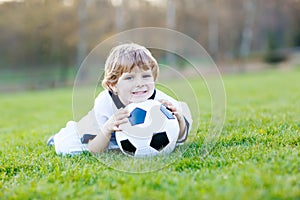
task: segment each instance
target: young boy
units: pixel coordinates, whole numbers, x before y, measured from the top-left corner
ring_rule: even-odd
[[[180,131],[177,144],[182,144],[186,139],[192,123],[190,112],[187,105],[185,103],[177,101],[171,97],[155,88],[155,83],[157,79],[159,70],[157,62],[151,54],[149,50],[144,47],[134,43],[120,45],[112,49],[106,61],[104,78],[101,85],[106,89],[100,93],[95,100],[93,109],[78,122],[69,121],[66,126],[48,140],[47,144],[55,146],[56,153],[61,154],[75,154],[85,151],[89,151],[93,153],[100,153],[108,149],[119,149],[115,136],[115,131],[121,131],[118,125],[128,122],[129,113],[124,107],[133,102],[140,102],[149,99],[158,100],[170,109],[176,116],[179,123]]]

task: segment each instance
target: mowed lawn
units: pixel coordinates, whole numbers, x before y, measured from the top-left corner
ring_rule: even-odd
[[[300,199],[300,68],[296,68],[288,70],[269,70],[258,73],[224,75],[223,78],[227,96],[226,117],[223,129],[212,150],[207,156],[203,157],[201,149],[206,137],[210,119],[210,105],[200,101],[203,94],[198,94],[201,113],[201,119],[198,127],[194,127],[193,136],[187,142],[168,157],[148,159],[137,159],[129,158],[119,152],[108,152],[100,156],[94,156],[87,153],[77,156],[70,156],[64,157],[56,155],[53,148],[47,147],[45,143],[48,137],[64,126],[67,121],[73,118],[72,111],[72,88],[12,94],[0,94],[0,101],[1,110],[0,125],[0,199]],[[194,88],[203,87],[203,79],[194,79],[190,81]],[[150,172],[144,172],[142,168],[139,174],[129,170],[147,166]],[[150,171],[158,166],[159,169]]]

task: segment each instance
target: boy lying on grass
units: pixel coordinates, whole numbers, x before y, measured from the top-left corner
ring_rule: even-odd
[[[138,44],[131,43],[117,46],[113,48],[105,63],[105,72],[102,84],[105,90],[100,93],[95,100],[93,109],[78,122],[70,121],[56,134],[50,137],[47,143],[50,146],[54,145],[56,153],[64,155],[69,154],[76,154],[85,151],[89,151],[93,153],[100,153],[108,149],[119,149],[115,136],[115,131],[122,131],[119,126],[128,122],[129,114],[125,107],[131,103],[144,101],[148,99],[152,99],[157,100],[164,104],[177,117],[180,129],[179,136],[177,140],[178,145],[183,143],[187,138],[192,122],[190,112],[188,107],[184,102],[179,102],[161,91],[155,88],[155,83],[158,77],[159,69],[157,62],[151,54],[149,50]]]

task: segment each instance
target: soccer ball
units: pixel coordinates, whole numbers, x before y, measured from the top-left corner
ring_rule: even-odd
[[[179,135],[179,125],[176,116],[162,104],[155,100],[145,100],[147,101],[136,103],[132,103],[126,106],[130,113],[129,122],[124,124],[120,125],[121,131],[116,131],[116,140],[122,152],[127,155],[135,157],[140,157],[155,156],[161,154],[168,154],[172,152],[175,148],[177,139]]]

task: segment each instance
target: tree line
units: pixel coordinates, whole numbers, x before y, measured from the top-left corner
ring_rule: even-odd
[[[15,69],[23,68],[76,67],[91,50],[100,42],[112,35],[121,31],[133,28],[149,26],[156,27],[167,27],[181,32],[191,37],[197,41],[217,60],[239,59],[256,54],[260,54],[277,49],[300,46],[300,2],[292,0],[171,0],[151,1],[147,0],[26,0],[15,2],[0,3],[0,69],[9,68]]]

